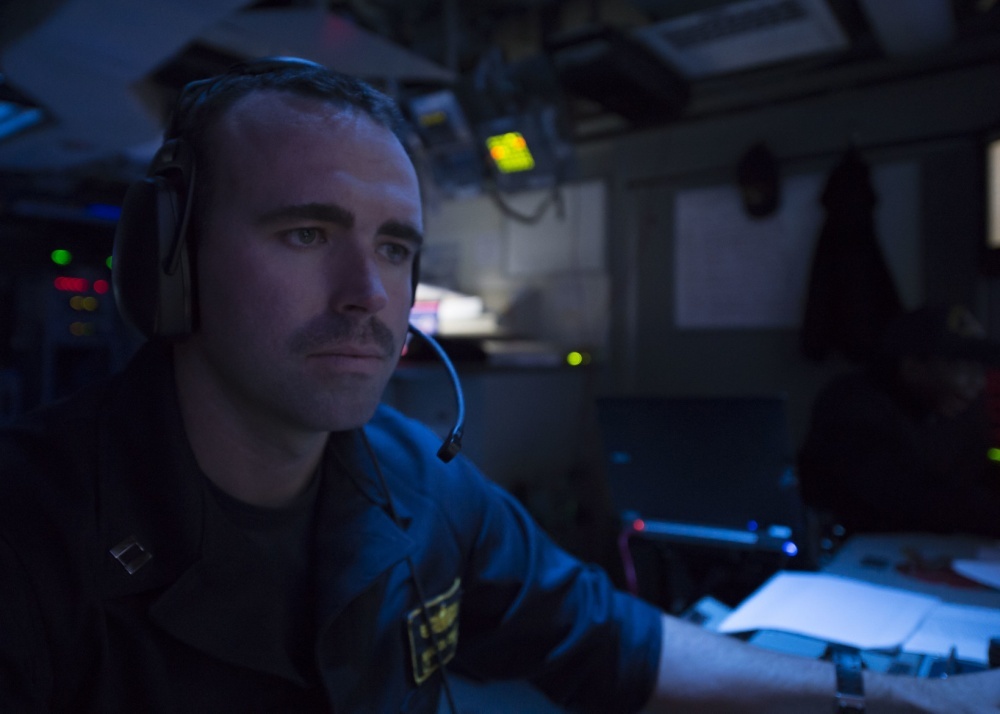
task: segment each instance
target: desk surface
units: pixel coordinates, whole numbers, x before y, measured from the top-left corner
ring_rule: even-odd
[[[857,534],[846,541],[831,561],[821,569],[824,573],[840,575],[875,584],[889,586],[936,596],[946,602],[995,608],[1000,608],[1000,591],[968,580],[950,570],[951,560],[958,558],[974,558],[979,548],[999,546],[998,541],[970,536],[948,536],[919,533],[899,534]]]

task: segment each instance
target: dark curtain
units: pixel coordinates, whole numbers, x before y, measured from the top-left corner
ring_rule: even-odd
[[[845,154],[829,176],[821,197],[826,215],[814,252],[801,331],[801,348],[807,358],[820,361],[836,354],[858,362],[867,362],[874,356],[880,337],[889,321],[902,312],[901,300],[875,236],[874,209],[877,200],[870,178],[870,169],[853,146]]]

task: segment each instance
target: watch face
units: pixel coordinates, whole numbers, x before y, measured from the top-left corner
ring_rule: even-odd
[[[837,698],[837,711],[846,712],[865,712],[865,705],[863,697],[861,698],[856,698],[852,696],[843,696],[838,693]]]

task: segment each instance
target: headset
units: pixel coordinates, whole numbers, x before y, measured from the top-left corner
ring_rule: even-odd
[[[192,263],[191,217],[197,174],[194,148],[183,137],[183,118],[234,77],[274,74],[306,69],[327,72],[326,68],[308,60],[291,57],[274,57],[238,63],[219,76],[191,82],[182,89],[165,133],[164,142],[155,154],[145,177],[131,184],[126,193],[115,235],[112,265],[112,280],[115,299],[123,318],[147,338],[180,339],[195,330],[197,316],[197,291]],[[436,454],[447,463],[459,452],[464,428],[464,398],[455,368],[439,343],[411,324],[408,331],[429,346],[445,366],[455,395],[456,411],[455,422]],[[419,254],[414,260],[412,276],[413,300],[419,279]]]

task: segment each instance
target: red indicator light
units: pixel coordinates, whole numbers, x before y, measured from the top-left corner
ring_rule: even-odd
[[[81,292],[86,292],[90,286],[89,281],[83,278],[61,276],[54,279],[54,287],[58,290],[62,291]]]
[[[94,280],[93,287],[94,292],[99,294],[103,294],[107,293],[109,289],[109,285],[108,281],[102,279]]]
[[[633,530],[638,531],[643,531],[646,526],[645,522],[641,519],[635,519],[632,524]]]

